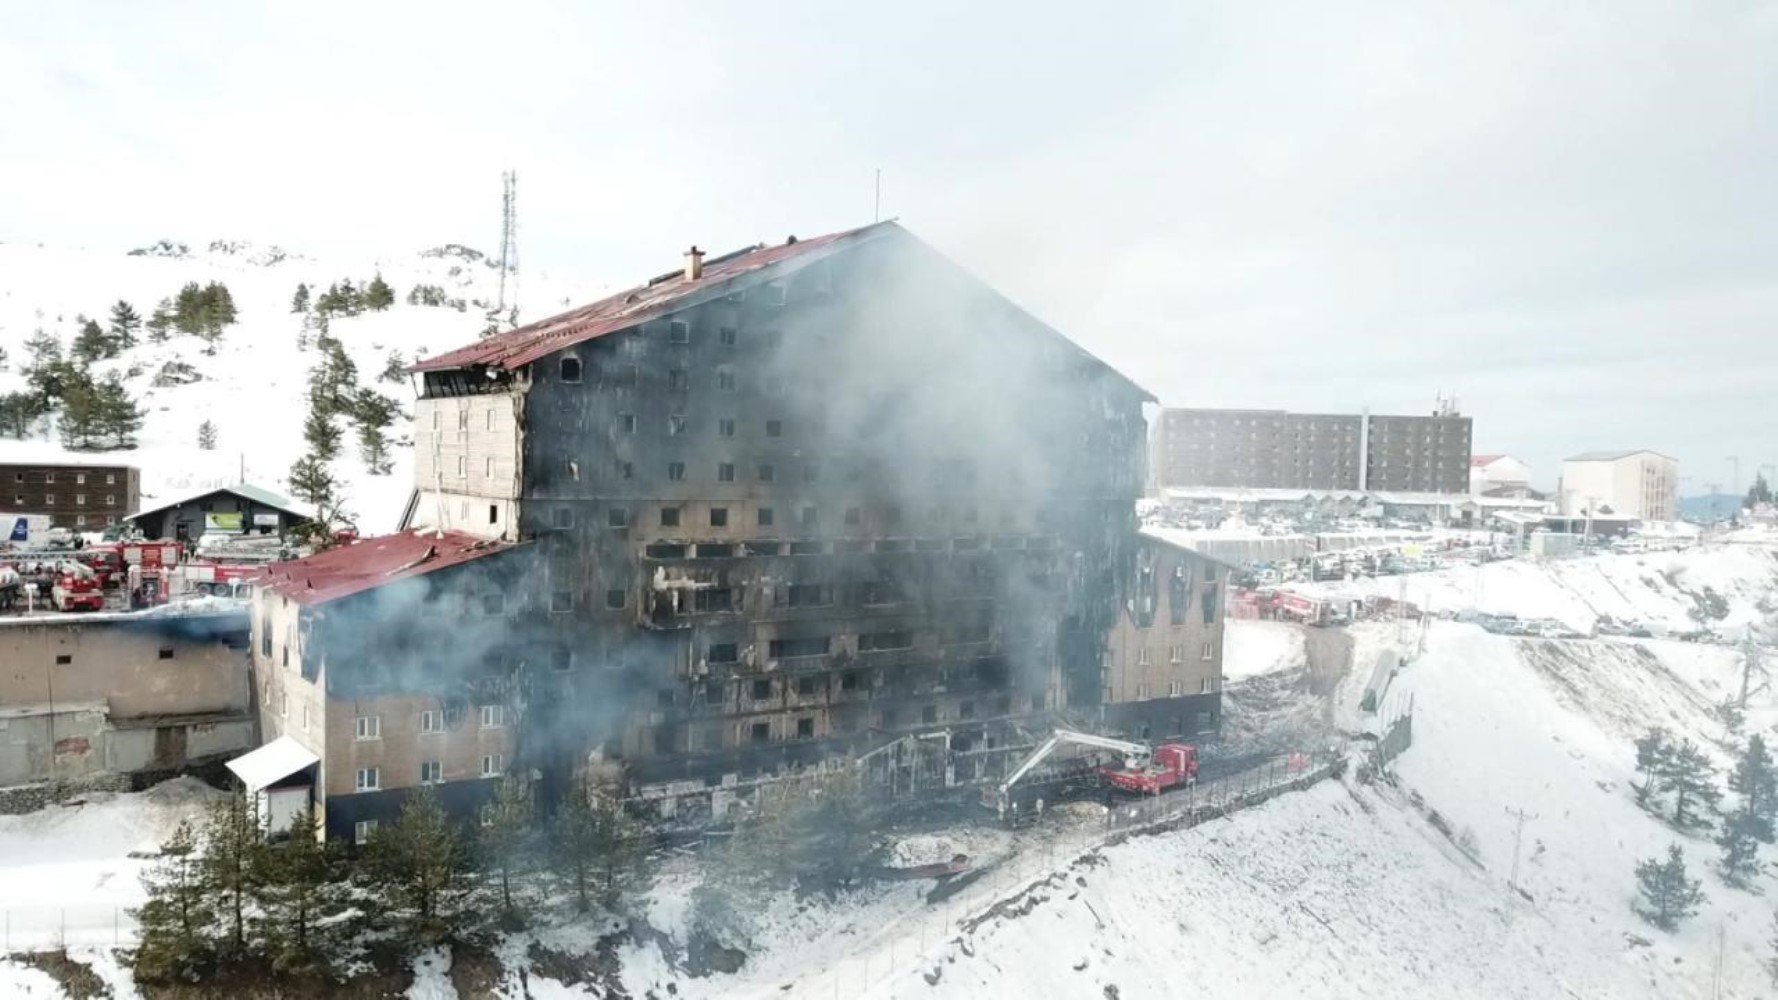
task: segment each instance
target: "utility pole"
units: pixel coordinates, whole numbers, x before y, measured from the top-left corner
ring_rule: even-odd
[[[1517,880],[1519,869],[1522,836],[1525,823],[1529,820],[1537,818],[1536,814],[1508,807],[1505,811],[1517,819],[1513,860],[1509,882],[1509,887],[1517,891],[1518,887]]]
[[[873,209],[873,223],[879,221],[881,217],[880,209],[881,205],[881,182],[882,172],[881,168],[875,168],[875,185]]]

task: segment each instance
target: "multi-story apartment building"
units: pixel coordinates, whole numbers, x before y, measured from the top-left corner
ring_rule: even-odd
[[[279,570],[287,579],[255,595],[275,642],[256,641],[256,660],[287,656],[324,681],[310,715],[326,721],[311,750],[334,748],[336,716],[375,704],[381,749],[354,738],[336,749],[349,762],[411,742],[425,711],[500,707],[510,744],[491,751],[480,728],[462,761],[497,753],[559,787],[590,760],[622,770],[631,787],[669,802],[691,797],[923,733],[938,733],[981,774],[1055,716],[1093,721],[1124,689],[1109,683],[1105,650],[1128,595],[1141,581],[1133,504],[1143,480],[1144,391],[890,223],[706,259],[694,249],[683,267],[608,299],[416,364],[416,493],[401,540],[362,556],[328,554]],[[328,761],[329,829],[343,834],[394,809],[389,796],[353,801],[362,780]],[[1141,689],[1153,718],[1215,724],[1216,696],[1183,682]],[[330,558],[363,563],[343,572],[370,589],[312,614]],[[476,537],[488,544],[401,587],[391,586]],[[1220,615],[1222,595],[1202,574],[1189,592],[1204,614]],[[428,758],[402,758],[367,793],[422,772]],[[300,649],[280,652],[280,627]]]
[[[1571,517],[1611,515],[1651,521],[1674,521],[1677,517],[1678,464],[1672,458],[1651,450],[1588,451],[1565,460],[1559,488],[1560,512]]]
[[[140,472],[132,466],[56,463],[0,463],[0,508],[10,513],[51,515],[53,527],[97,531],[116,524],[140,507]]]
[[[1162,411],[1153,436],[1152,476],[1156,487],[1269,488],[1332,490],[1378,490],[1461,493],[1468,489],[1471,418],[1444,411],[1428,416],[1297,414],[1276,410],[1167,409]]]
[[[1107,646],[1101,703],[1106,726],[1144,740],[1193,735],[1218,728],[1223,674],[1223,633],[1228,567],[1199,553],[1151,535],[1143,535],[1133,582]]]

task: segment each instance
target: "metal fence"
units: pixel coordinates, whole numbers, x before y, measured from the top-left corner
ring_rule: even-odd
[[[67,947],[131,947],[137,943],[140,928],[127,907],[101,905],[61,905],[51,902],[38,904],[10,905],[0,910],[0,953],[58,950]]]

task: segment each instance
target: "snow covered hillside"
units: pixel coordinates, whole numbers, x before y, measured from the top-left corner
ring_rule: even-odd
[[[321,357],[291,301],[300,283],[316,295],[344,279],[361,286],[379,273],[393,289],[396,302],[389,309],[333,318],[330,329],[356,366],[358,384],[394,397],[402,411],[389,431],[395,465],[388,475],[371,475],[348,428],[334,473],[344,483],[345,506],[367,533],[393,529],[411,487],[410,382],[379,379],[394,357],[404,362],[474,341],[486,324],[484,306],[496,300],[499,271],[474,250],[448,246],[404,257],[357,261],[317,261],[267,247],[218,242],[203,250],[160,245],[138,252],[63,249],[18,243],[0,244],[0,348],[6,355],[0,393],[22,389],[28,342],[41,330],[70,349],[85,317],[104,325],[115,302],[127,301],[144,320],[189,282],[225,284],[238,310],[238,321],[225,330],[211,355],[200,338],[175,332],[162,344],[137,333],[137,345],[115,359],[94,363],[94,375],[119,374],[145,414],[138,449],[118,452],[67,452],[51,422],[41,425],[29,441],[0,437],[0,458],[11,461],[113,461],[137,465],[143,472],[143,505],[203,487],[245,480],[288,494],[287,473],[302,452],[308,372]],[[524,276],[528,317],[540,317],[585,294],[553,289],[547,277]],[[409,294],[423,284],[443,291],[446,305],[410,305]],[[214,450],[199,448],[199,426],[207,419],[217,428]]]

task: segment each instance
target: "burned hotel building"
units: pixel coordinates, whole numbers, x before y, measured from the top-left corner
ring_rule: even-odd
[[[1178,606],[1216,615],[1214,663],[1196,647],[1170,683],[1163,668],[1131,685],[1112,684],[1111,636],[1153,581],[1133,512],[1144,478],[1146,392],[892,223],[706,258],[694,248],[679,267],[629,291],[415,364],[416,485],[401,532],[275,568],[256,591],[254,665],[278,735],[290,734],[313,752],[329,832],[348,837],[391,815],[406,787],[439,781],[448,800],[477,801],[501,770],[539,775],[546,797],[592,771],[682,817],[773,775],[942,733],[945,760],[910,763],[950,782],[989,778],[1056,721],[1161,737],[1216,724],[1220,675],[1219,574],[1213,563],[1170,578]],[[279,709],[293,694],[309,715]]]

